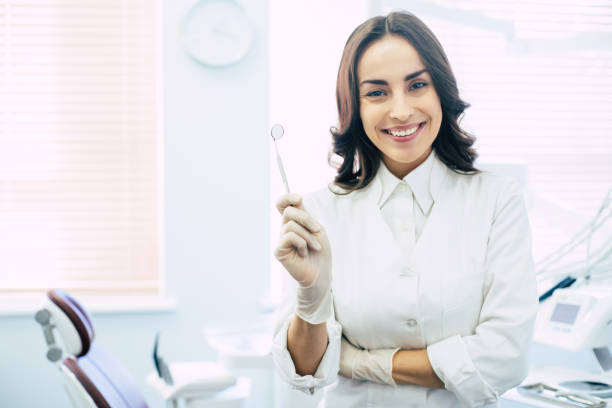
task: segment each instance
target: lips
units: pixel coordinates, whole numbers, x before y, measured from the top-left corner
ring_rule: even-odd
[[[382,131],[388,135],[393,140],[397,142],[407,142],[412,140],[416,138],[420,133],[426,123],[427,122],[422,122],[418,124],[415,123],[407,125],[399,126],[387,129],[382,129]]]
[[[427,122],[413,122],[415,123],[410,123],[406,125],[399,126],[395,126],[391,128],[386,129],[382,129],[382,131],[390,135],[392,131],[393,132],[396,133],[400,132],[404,132],[408,130],[411,130],[418,126],[419,127],[423,127],[423,125]]]
[[[414,128],[422,125],[426,122],[425,121],[423,122],[416,122],[400,126],[396,126],[391,128],[383,129],[381,130],[384,132],[390,134],[390,132],[403,132]]]

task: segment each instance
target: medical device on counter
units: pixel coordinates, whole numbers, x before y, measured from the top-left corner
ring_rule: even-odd
[[[535,383],[518,387],[518,392],[523,395],[540,399],[550,403],[561,404],[565,403],[570,406],[582,407],[601,408],[608,406],[605,400],[587,395],[570,392],[542,383]]]
[[[519,393],[526,395],[535,395],[545,399],[562,400],[575,406],[592,407],[605,407],[605,401],[596,399],[612,398],[612,358],[609,347],[612,343],[612,286],[595,285],[591,283],[577,288],[558,289],[547,301],[541,304],[536,321],[534,338],[536,342],[574,351],[592,349],[603,373],[593,373],[561,367],[540,367],[532,370],[530,376],[539,378],[542,383],[525,384],[518,388]]]
[[[575,288],[560,289],[555,292],[548,301],[541,305],[536,322],[535,341],[571,350],[594,349],[604,348],[612,344],[612,286],[597,286],[591,285]]]
[[[537,406],[604,407],[612,401],[612,358],[609,347],[612,343],[612,232],[605,222],[612,217],[612,189],[609,189],[594,217],[563,245],[536,263],[540,301],[534,335],[535,342],[573,351],[592,350],[601,370],[596,369],[592,372],[560,366],[532,367],[524,383],[511,393],[513,399],[516,392],[525,398],[521,401],[526,402],[532,399]],[[565,258],[570,254],[574,255],[572,259]]]

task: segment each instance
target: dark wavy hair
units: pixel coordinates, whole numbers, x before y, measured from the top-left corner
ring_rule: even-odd
[[[427,26],[413,14],[402,11],[389,13],[386,17],[380,16],[371,18],[358,26],[348,38],[343,53],[337,77],[336,96],[339,120],[338,126],[330,129],[333,141],[328,160],[329,164],[338,169],[333,184],[341,188],[347,193],[366,187],[374,177],[380,165],[381,153],[365,134],[359,112],[359,93],[357,73],[357,66],[361,56],[368,46],[387,35],[403,36],[416,49],[431,78],[441,103],[442,117],[440,130],[432,146],[442,162],[451,170],[461,174],[475,174],[481,172],[472,165],[478,156],[473,146],[475,138],[462,129],[458,123],[461,116],[469,104],[460,99],[455,78],[442,46]],[[333,152],[342,158],[342,163],[333,165]]]

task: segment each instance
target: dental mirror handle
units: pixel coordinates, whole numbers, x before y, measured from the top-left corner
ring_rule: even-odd
[[[290,191],[288,183],[284,169],[284,167],[275,142],[274,144],[275,146],[277,161],[278,165],[281,175],[285,188],[286,193],[289,193]]]

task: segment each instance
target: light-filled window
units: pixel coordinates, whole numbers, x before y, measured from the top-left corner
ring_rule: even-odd
[[[73,291],[108,292],[127,291],[131,293],[158,294],[161,284],[161,232],[162,157],[160,153],[161,116],[159,3],[150,1],[0,0],[0,294],[11,295],[59,287]]]
[[[385,0],[360,1],[328,8],[321,4],[320,15],[300,10],[291,11],[280,1],[271,1],[271,24],[270,67],[278,73],[271,76],[271,122],[286,121],[287,137],[281,141],[289,182],[293,182],[296,192],[303,194],[322,187],[332,180],[334,172],[327,166],[326,157],[331,141],[328,129],[336,124],[335,79],[344,43],[352,30],[369,16],[384,15],[396,8],[413,12],[429,26],[443,45],[457,79],[462,98],[471,104],[461,124],[477,137],[476,148],[480,155],[476,167],[518,170],[533,201],[529,201],[536,260],[564,243],[574,231],[594,216],[612,184],[612,17],[612,1],[512,0],[431,0],[427,1]],[[270,164],[273,201],[284,192],[273,152]],[[272,259],[272,292],[280,296],[282,277],[286,274],[278,262]],[[280,219],[275,215],[272,226],[271,247],[277,245]],[[286,13],[279,18],[275,20],[275,13]]]

